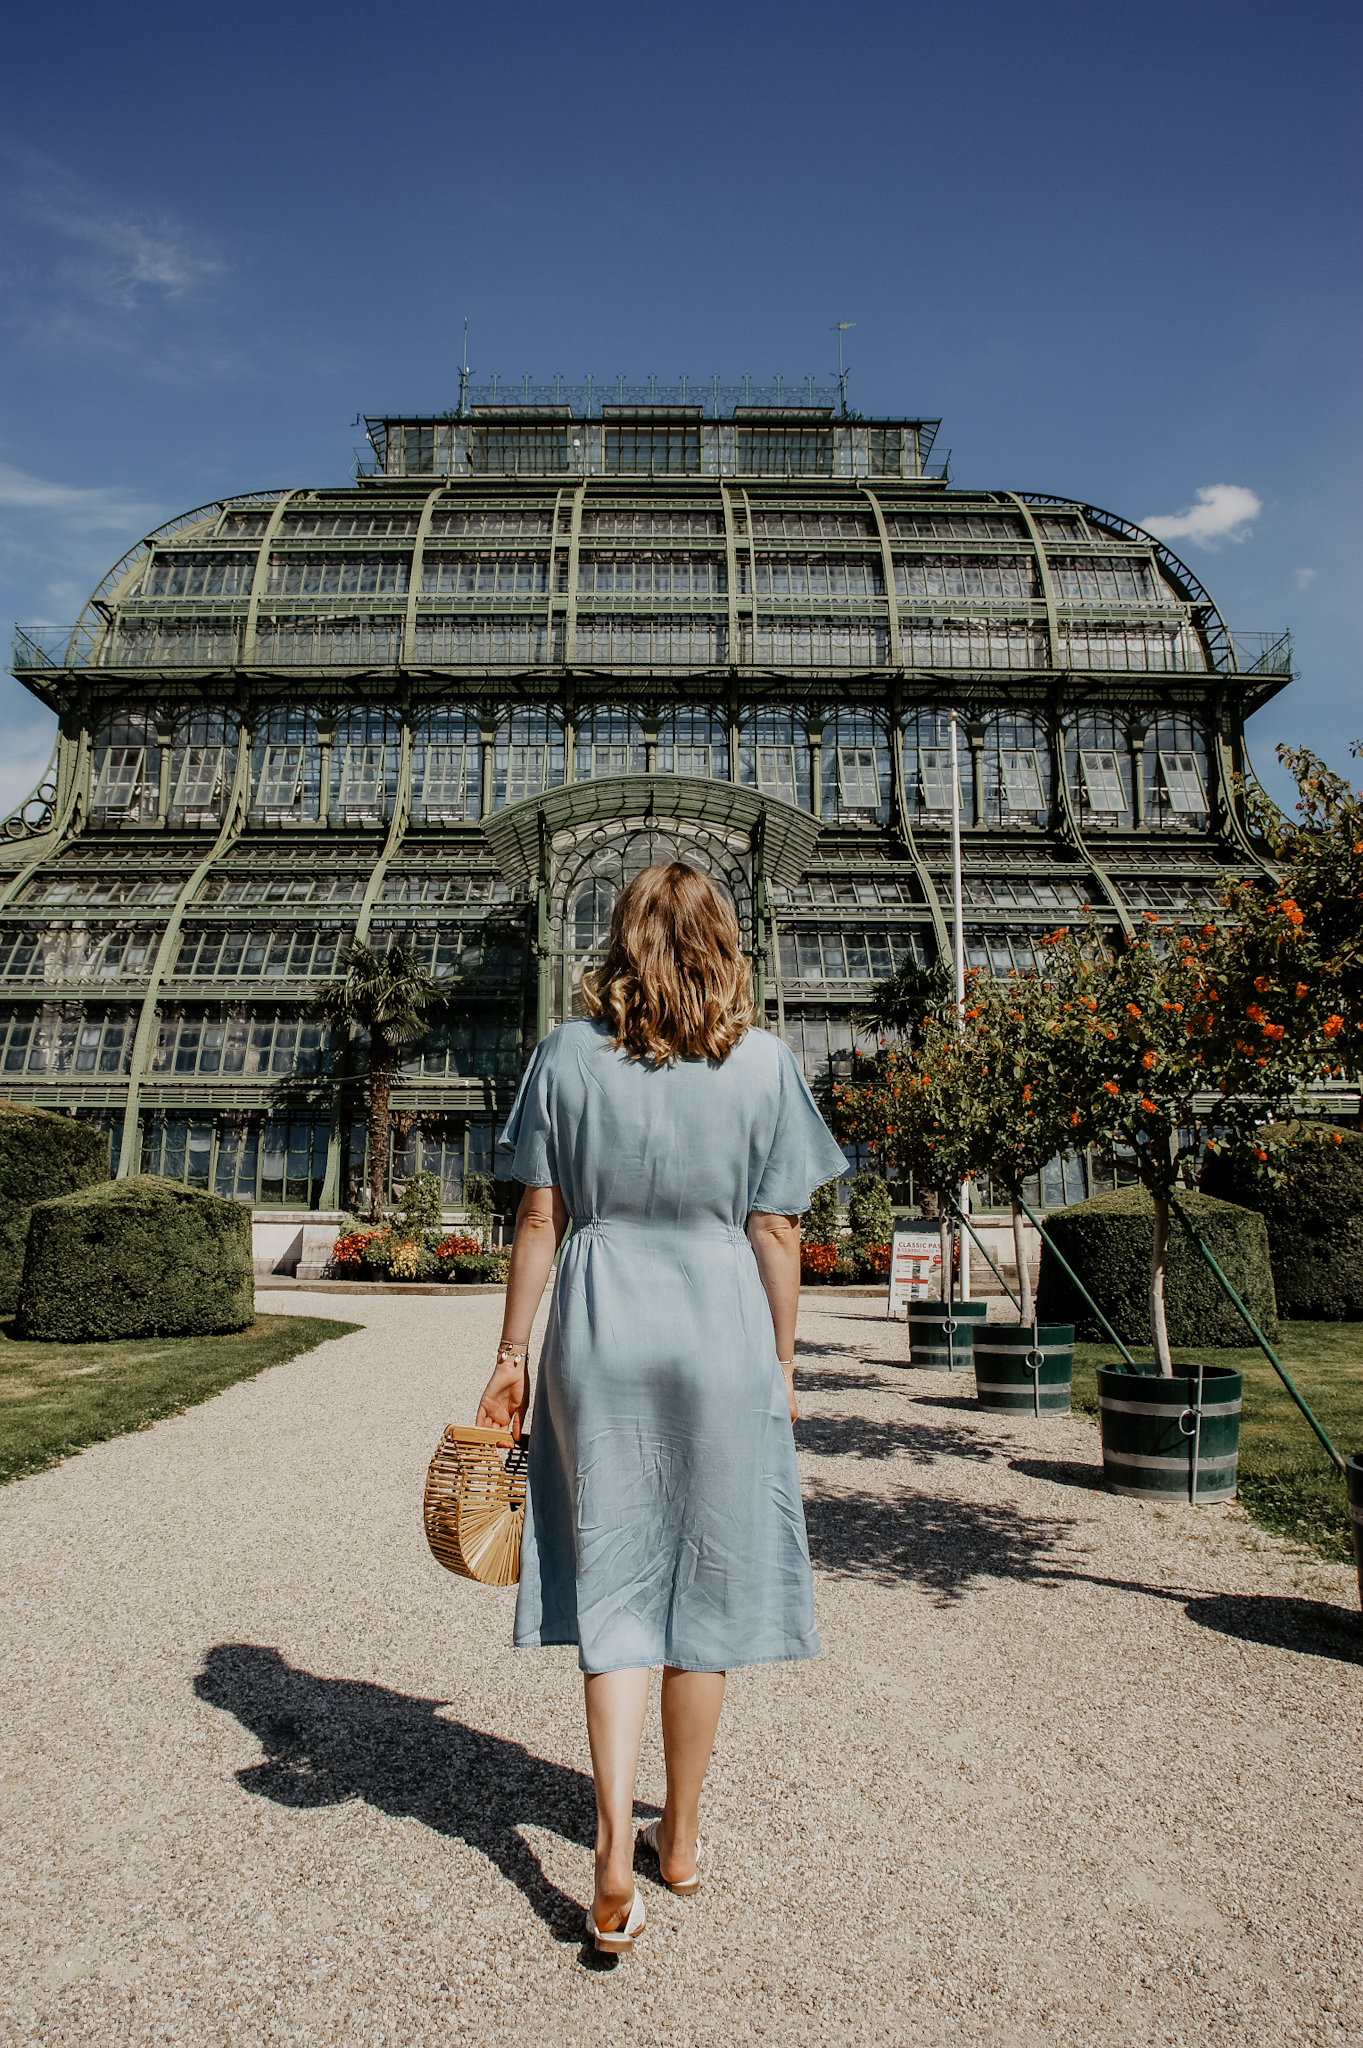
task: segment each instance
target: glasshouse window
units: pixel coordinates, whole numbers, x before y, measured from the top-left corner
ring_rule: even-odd
[[[673,773],[714,780],[729,780],[729,728],[725,722],[707,709],[684,708],[664,716],[659,723],[658,768],[660,773]]]
[[[580,781],[603,777],[645,772],[647,765],[646,743],[641,722],[631,712],[615,709],[600,709],[583,713],[575,729],[574,765],[575,778]]]
[[[514,711],[498,728],[494,747],[493,808],[497,810],[564,784],[564,741],[562,727],[552,715],[543,711]]]
[[[807,732],[796,713],[772,709],[749,712],[740,727],[739,762],[739,781],[763,794],[805,809],[811,808],[811,754]]]

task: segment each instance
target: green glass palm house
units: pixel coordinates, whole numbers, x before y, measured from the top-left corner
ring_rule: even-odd
[[[580,977],[599,957],[617,892],[638,867],[675,855],[711,872],[736,905],[763,1014],[815,1078],[854,1044],[851,1016],[877,978],[951,952],[949,712],[958,713],[965,958],[997,974],[1030,964],[1038,934],[1083,913],[1127,930],[1144,914],[1213,906],[1217,876],[1261,865],[1243,817],[1244,721],[1291,677],[1288,637],[1232,635],[1194,573],[1128,519],[1049,495],[955,488],[932,458],[936,420],[848,417],[833,392],[805,385],[500,386],[496,379],[443,416],[374,416],[348,485],[255,492],[198,508],[147,536],[109,571],[71,631],[18,633],[14,675],[59,717],[59,742],[45,783],[9,821],[0,870],[0,1050],[7,1096],[76,1114],[108,1131],[112,1172],[157,1172],[266,1209],[339,1209],[363,1176],[362,1046],[328,1044],[306,1000],[348,939],[410,936],[449,998],[394,1088],[393,1174],[435,1170],[455,1206],[467,1171],[493,1168],[496,1135],[535,1039],[580,1008]],[[1066,1177],[1043,1197],[1082,1193],[1082,1161]]]

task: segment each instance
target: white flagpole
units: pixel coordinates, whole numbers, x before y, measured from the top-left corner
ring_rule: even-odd
[[[965,987],[962,870],[960,831],[960,797],[957,712],[953,707],[950,714],[950,751],[952,842],[952,873],[955,1000],[958,1032],[964,1032]],[[960,1244],[960,1297],[964,1302],[971,1299],[969,1244],[967,1233],[962,1229],[957,1232]],[[969,1202],[968,1185],[963,1183],[959,1191],[960,1208],[965,1211]]]

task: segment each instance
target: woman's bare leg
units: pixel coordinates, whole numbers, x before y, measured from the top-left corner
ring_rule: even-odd
[[[586,1675],[584,1683],[586,1716],[598,1812],[593,1910],[597,1927],[604,1932],[615,1931],[625,1925],[633,1895],[634,1794],[649,1679],[647,1667]]]
[[[657,1833],[661,1874],[667,1882],[683,1882],[696,1873],[699,1797],[710,1761],[725,1691],[726,1674],[683,1671],[665,1666],[662,1679],[661,1712],[667,1784],[664,1812]]]

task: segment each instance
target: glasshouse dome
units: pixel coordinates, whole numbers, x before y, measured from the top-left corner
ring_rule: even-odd
[[[394,1088],[393,1174],[435,1170],[456,1204],[465,1172],[493,1168],[495,1136],[535,1039],[580,1008],[580,976],[599,956],[616,893],[637,868],[673,854],[711,872],[738,909],[764,1018],[816,1077],[854,1043],[853,1012],[898,964],[951,953],[951,815],[959,802],[965,958],[997,974],[1030,964],[1038,934],[1085,911],[1120,932],[1146,912],[1213,908],[1217,876],[1261,866],[1242,817],[1243,721],[1290,678],[1288,637],[1233,635],[1190,569],[1130,520],[1049,495],[954,488],[931,457],[936,421],[847,418],[823,391],[559,385],[468,393],[456,414],[373,417],[350,484],[263,492],[203,506],[151,534],[111,569],[70,631],[19,633],[13,673],[59,716],[60,739],[45,783],[9,822],[0,879],[1,1034],[7,1095],[90,1119],[108,1131],[113,1170],[161,1173],[259,1206],[337,1208],[361,1181],[364,1139],[358,1050],[330,1044],[308,1003],[348,939],[411,937],[450,998]]]

